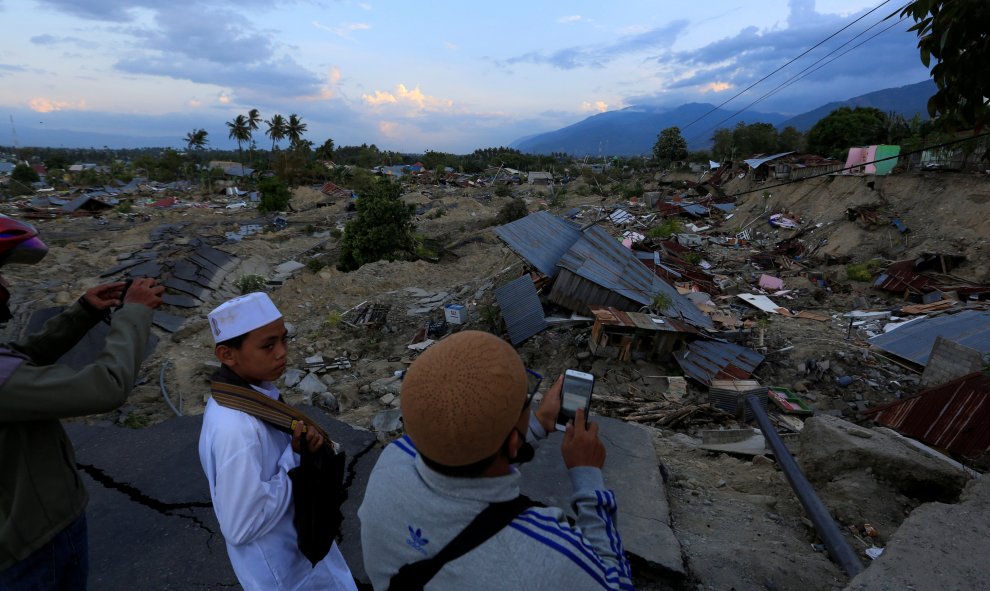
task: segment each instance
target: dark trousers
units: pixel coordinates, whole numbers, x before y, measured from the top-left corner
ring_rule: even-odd
[[[88,573],[88,547],[86,517],[84,513],[50,541],[23,560],[0,572],[0,591],[77,591],[86,589]]]

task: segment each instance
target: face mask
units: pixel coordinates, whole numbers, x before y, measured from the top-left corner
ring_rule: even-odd
[[[526,439],[526,435],[517,429],[514,429],[524,441],[523,445],[520,447],[515,457],[509,460],[510,464],[517,465],[521,465],[530,462],[535,456],[535,449]]]

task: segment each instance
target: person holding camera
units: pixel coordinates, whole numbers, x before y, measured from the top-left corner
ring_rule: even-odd
[[[569,589],[632,589],[631,573],[616,524],[617,506],[613,492],[605,489],[601,470],[606,454],[595,423],[585,423],[585,409],[578,409],[563,438],[561,453],[570,475],[576,524],[571,526],[561,509],[539,505],[519,494],[520,474],[513,465],[533,458],[531,442],[544,438],[554,427],[561,402],[561,379],[547,392],[537,410],[531,412],[525,367],[511,345],[489,333],[462,330],[426,350],[406,371],[400,402],[407,435],[386,446],[372,472],[359,513],[365,567],[375,589]]]
[[[47,322],[39,332],[0,347],[0,543],[0,589],[86,589],[88,572],[88,548],[85,513],[88,496],[76,467],[73,449],[59,419],[111,411],[123,404],[134,385],[150,332],[153,310],[160,305],[163,288],[152,279],[140,278],[127,285],[123,281],[90,288],[77,302]],[[34,227],[0,214],[0,265],[38,263],[48,251]],[[105,348],[95,362],[78,370],[55,362],[102,320],[110,322]],[[8,289],[0,277],[0,323],[10,319]],[[110,318],[110,309],[119,307]]]

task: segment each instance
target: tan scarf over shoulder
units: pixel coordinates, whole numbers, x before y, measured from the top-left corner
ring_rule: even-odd
[[[314,420],[303,413],[283,402],[271,398],[253,389],[213,380],[211,384],[211,392],[213,397],[220,405],[247,413],[260,419],[287,433],[293,433],[297,422],[304,422],[304,429],[308,427],[314,429],[323,437],[325,444],[335,447],[329,435]]]

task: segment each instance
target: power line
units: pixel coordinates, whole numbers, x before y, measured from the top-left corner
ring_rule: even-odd
[[[759,84],[809,53],[867,16],[889,2],[891,0],[885,0],[864,14],[830,35],[802,53],[784,64],[738,93],[707,112],[686,125],[681,129],[686,129],[740,96]]]
[[[691,139],[699,138],[716,129],[722,124],[783,89],[813,73],[893,28],[905,20],[905,16],[884,29],[874,34],[856,45],[833,57],[824,63],[821,62],[846,45],[853,41],[881,23],[886,19],[877,22],[820,58],[804,69],[799,72],[792,78],[780,84],[770,91],[720,121],[702,133],[692,136]],[[818,63],[822,64],[815,67]]]
[[[831,175],[858,168],[868,165],[888,161],[934,149],[941,148],[957,144],[976,140],[981,138],[990,136],[990,132],[986,132],[981,134],[920,148],[915,150],[879,159],[873,161],[860,163],[853,166],[845,167],[837,171],[832,171],[820,173],[797,179],[732,194],[727,196],[732,198],[756,192],[759,192],[800,182],[814,178]]]

